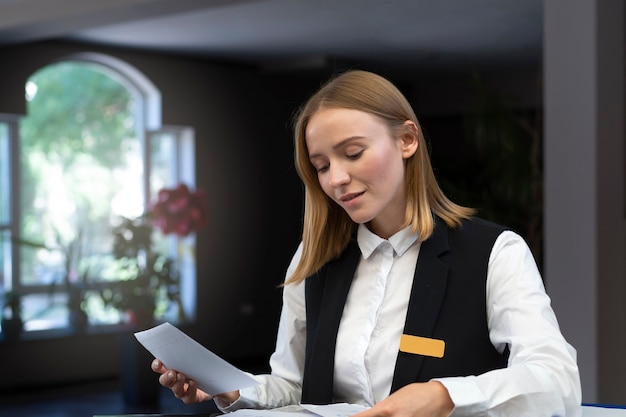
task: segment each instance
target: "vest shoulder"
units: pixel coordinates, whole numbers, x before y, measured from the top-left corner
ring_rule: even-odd
[[[510,229],[505,226],[501,225],[492,221],[477,217],[471,217],[473,218],[463,220],[460,229],[469,228],[484,229],[502,232]]]
[[[452,228],[448,228],[448,236],[451,242],[464,242],[473,246],[475,244],[483,244],[491,247],[499,235],[503,232],[510,229],[506,227],[491,221],[476,217],[471,217],[473,218],[463,220],[460,227]]]

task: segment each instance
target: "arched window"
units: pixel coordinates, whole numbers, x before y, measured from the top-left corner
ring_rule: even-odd
[[[21,303],[21,315],[26,331],[72,328],[76,331],[103,325],[134,322],[155,317],[177,322],[194,316],[195,268],[193,254],[194,236],[166,235],[153,228],[149,220],[149,209],[160,190],[183,184],[193,190],[195,182],[193,128],[160,126],[160,94],[146,77],[124,62],[100,54],[79,54],[49,65],[33,73],[26,85],[27,115],[20,120],[7,118],[0,119],[0,191],[0,249],[0,276],[5,294],[19,294]]]

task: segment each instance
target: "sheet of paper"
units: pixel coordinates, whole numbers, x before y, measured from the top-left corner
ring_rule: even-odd
[[[323,417],[348,417],[358,413],[369,408],[358,404],[357,404],[339,403],[337,404],[321,405],[303,404],[300,405],[307,410],[316,414]]]
[[[288,406],[269,410],[240,409],[228,414],[234,417],[286,417],[290,416],[297,417],[349,417],[361,411],[368,409],[368,407],[354,404],[340,403],[339,404],[317,405],[304,404]]]
[[[150,329],[134,333],[137,340],[156,358],[162,361],[167,368],[177,370],[196,382],[200,389],[212,395],[257,385],[258,381],[248,374],[240,370],[213,353],[170,323],[164,323]]]
[[[582,406],[582,417],[626,417],[626,409],[622,408],[611,408],[588,406]]]
[[[284,408],[272,409],[239,409],[227,414],[233,417],[291,417],[319,417],[317,415],[298,406],[290,406],[289,409]]]

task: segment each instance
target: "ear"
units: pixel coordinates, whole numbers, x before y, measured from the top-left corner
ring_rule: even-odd
[[[404,124],[402,129],[401,140],[401,145],[402,155],[405,160],[413,156],[416,152],[418,148],[419,144],[419,136],[418,132],[419,132],[417,125],[413,122],[407,119]]]

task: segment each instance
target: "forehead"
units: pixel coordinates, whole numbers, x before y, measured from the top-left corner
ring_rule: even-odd
[[[378,117],[372,114],[359,110],[344,108],[321,108],[311,116],[305,130],[305,138],[308,145],[312,141],[316,142],[320,139],[344,139],[351,136],[366,136],[386,129],[386,124]]]

